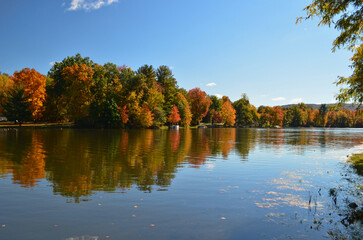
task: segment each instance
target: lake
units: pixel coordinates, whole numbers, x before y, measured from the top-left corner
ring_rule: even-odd
[[[363,129],[240,129],[221,129],[141,130],[11,129],[0,129],[0,240],[33,239],[86,240],[115,239],[322,239],[338,235],[360,238],[363,227],[357,224],[347,227],[341,223],[347,203],[354,201],[362,207],[362,177],[357,175],[346,163],[346,156],[351,153],[363,151]]]

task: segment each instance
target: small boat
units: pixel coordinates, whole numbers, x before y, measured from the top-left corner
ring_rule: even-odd
[[[179,130],[179,125],[171,125],[170,129]]]

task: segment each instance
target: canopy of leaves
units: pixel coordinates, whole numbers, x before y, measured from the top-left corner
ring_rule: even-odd
[[[363,44],[358,47],[356,52],[351,59],[352,63],[351,67],[353,70],[353,74],[349,77],[339,77],[339,80],[335,84],[340,85],[344,86],[340,89],[340,93],[337,96],[337,100],[341,103],[348,102],[346,101],[352,100],[358,104],[363,104]]]
[[[178,93],[178,101],[177,106],[180,114],[181,120],[181,124],[186,127],[190,125],[192,120],[192,115],[189,102],[188,102],[186,98],[182,93]]]
[[[211,101],[207,96],[207,94],[199,88],[196,88],[192,89],[188,92],[189,96],[189,100],[191,104],[191,110],[194,122],[199,124],[203,117],[205,117],[208,112]]]
[[[140,113],[138,117],[140,126],[144,128],[146,128],[152,126],[153,122],[153,116],[152,112],[151,112],[146,104],[144,104],[141,108]]]
[[[65,102],[66,104],[67,115],[70,119],[74,120],[78,120],[87,116],[89,112],[89,106],[92,100],[91,98],[91,94],[92,78],[94,73],[93,69],[85,64],[80,65],[76,64],[74,66],[63,68],[63,75],[65,82],[67,86],[64,93],[67,98]]]
[[[333,50],[334,52],[337,48],[346,47],[351,50],[356,52],[353,57],[352,60],[353,75],[347,78],[343,77],[339,77],[339,80],[335,83],[339,86],[342,86],[340,93],[336,96],[338,101],[342,103],[352,100],[356,103],[362,104],[363,100],[363,92],[362,87],[363,83],[361,71],[362,73],[363,46],[361,45],[357,48],[356,46],[362,43],[363,37],[362,38],[363,22],[363,0],[315,0],[304,9],[307,15],[306,19],[312,18],[316,16],[320,19],[319,25],[326,25],[330,26],[333,25],[341,33],[333,42]],[[297,21],[301,21],[300,17]]]
[[[3,109],[1,105],[5,103],[6,99],[6,92],[10,90],[11,89],[13,85],[13,81],[6,75],[1,75],[0,73],[0,116],[2,115]]]
[[[246,94],[242,94],[241,98],[233,103],[233,106],[236,111],[236,120],[237,124],[244,126],[249,126],[253,123],[254,119],[253,113],[251,107],[249,100]]]
[[[166,66],[160,66],[156,71],[157,80],[158,84],[162,87],[162,91],[164,95],[165,100],[164,109],[167,114],[170,114],[171,112],[172,107],[177,103],[177,97],[178,89],[177,82],[170,68]]]
[[[68,87],[69,83],[65,80],[63,73],[63,71],[66,67],[70,67],[76,64],[80,66],[81,65],[85,64],[89,67],[93,66],[94,63],[87,57],[83,58],[79,53],[74,56],[63,59],[62,62],[55,62],[52,67],[48,73],[48,76],[54,80],[54,84],[53,91],[54,89],[56,95],[60,95],[64,92],[66,87]]]
[[[15,71],[13,75],[14,76],[10,77],[14,84],[15,85],[21,85],[24,89],[24,95],[26,99],[29,103],[29,107],[32,114],[33,119],[38,120],[41,118],[44,110],[44,104],[46,97],[46,77],[39,73],[34,69],[25,68],[19,72]]]
[[[363,1],[359,0],[315,0],[304,9],[307,14],[306,19],[312,18],[316,16],[320,19],[319,25],[326,25],[330,26],[333,24],[336,30],[340,31],[340,35],[337,37],[333,43],[333,51],[343,46],[347,46],[348,48],[353,49],[357,43],[362,41],[361,33],[363,29]],[[297,19],[300,20],[301,18]]]
[[[178,108],[174,105],[172,109],[170,116],[169,114],[168,122],[174,124],[176,124],[181,121],[181,119],[179,113]]]
[[[95,64],[87,57],[83,58],[79,53],[74,56],[65,58],[60,62],[55,62],[52,67],[48,73],[48,77],[52,79],[52,85],[47,87],[47,93],[48,97],[47,102],[47,114],[50,119],[54,119],[58,120],[67,118],[67,113],[65,108],[67,104],[64,97],[66,93],[67,89],[70,85],[70,82],[66,80],[63,74],[63,70],[68,67],[73,67],[76,63],[79,67],[84,64],[91,68]]]
[[[220,111],[222,118],[226,125],[230,126],[234,126],[236,117],[236,111],[232,106],[231,102],[229,101],[225,101],[221,107],[221,111]]]

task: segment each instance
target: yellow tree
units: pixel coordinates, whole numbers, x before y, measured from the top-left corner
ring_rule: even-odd
[[[92,78],[94,73],[93,69],[85,64],[80,65],[76,64],[70,67],[66,67],[63,71],[63,75],[66,81],[70,83],[65,95],[67,105],[66,107],[68,116],[72,120],[78,120],[82,118],[87,116],[89,112],[89,108],[91,101],[91,94]]]
[[[22,85],[24,89],[24,94],[26,99],[29,103],[29,108],[32,114],[33,120],[39,120],[42,116],[44,109],[44,104],[46,97],[46,89],[45,91],[46,83],[46,77],[38,72],[34,69],[25,68],[19,72],[18,71],[14,72],[13,76],[10,77],[14,84],[18,86]]]
[[[146,127],[144,128],[150,127],[153,123],[153,115],[149,108],[146,104],[142,104],[144,105],[141,107],[139,118],[139,123],[141,127]]]
[[[192,120],[192,115],[189,103],[182,93],[178,93],[178,102],[177,104],[178,110],[180,114],[181,120],[181,125],[185,126],[183,127],[188,127],[190,124]]]
[[[4,104],[6,99],[5,93],[10,90],[13,85],[13,82],[8,76],[0,74],[0,115],[2,115],[4,108],[3,110],[2,104]]]
[[[221,107],[221,111],[220,112],[223,120],[226,124],[230,126],[234,126],[236,117],[236,111],[233,107],[230,101],[228,100],[226,100],[222,105]]]

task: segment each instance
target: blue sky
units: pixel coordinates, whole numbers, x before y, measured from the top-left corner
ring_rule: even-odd
[[[25,67],[34,68],[42,74],[47,74],[52,62],[59,61],[78,52],[100,64],[112,62],[118,65],[125,64],[135,69],[147,63],[154,66],[165,65],[171,67],[180,87],[187,89],[199,87],[209,94],[228,95],[232,100],[236,100],[245,92],[253,105],[279,105],[298,102],[313,103],[331,103],[339,89],[332,83],[340,76],[347,76],[351,74],[349,59],[353,53],[339,49],[335,54],[331,52],[332,43],[338,32],[327,27],[317,27],[317,20],[295,24],[296,18],[304,14],[302,9],[311,1],[273,0],[248,1],[244,0],[54,0],[2,0],[0,4],[0,71],[10,74]]]

